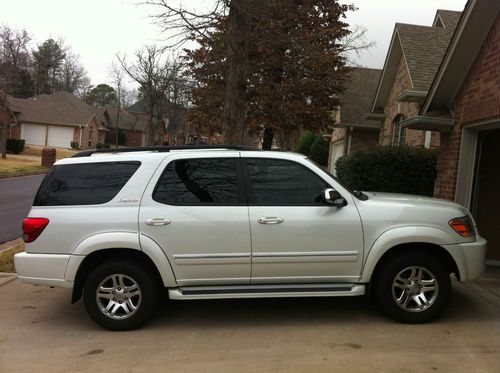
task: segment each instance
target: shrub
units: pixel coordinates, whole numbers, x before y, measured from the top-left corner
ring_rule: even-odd
[[[106,148],[105,144],[100,142],[97,142],[95,148],[96,146],[96,149]]]
[[[341,157],[336,163],[336,168],[338,179],[351,189],[357,190],[402,193],[432,196],[436,174],[436,151],[419,148],[384,146],[377,146],[370,148],[364,149],[349,155]]]
[[[329,148],[330,143],[326,140],[320,135],[316,135],[314,141],[311,146],[309,154],[310,158],[314,161],[320,165],[325,166],[328,164]]]
[[[70,145],[72,149],[79,149],[79,143],[75,141],[71,141]]]
[[[311,147],[316,137],[316,136],[313,132],[309,131],[305,131],[299,138],[296,145],[294,149],[295,152],[300,153],[305,155],[309,155],[310,153]]]
[[[24,151],[25,141],[24,139],[18,139],[8,138],[6,144],[6,148],[7,152],[15,154],[18,154]]]

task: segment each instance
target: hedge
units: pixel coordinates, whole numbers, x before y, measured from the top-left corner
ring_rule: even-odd
[[[337,176],[341,182],[351,189],[356,190],[401,193],[432,196],[436,174],[436,151],[421,148],[384,146],[377,146],[358,151],[352,154],[339,158],[336,163]]]
[[[8,138],[6,142],[6,148],[7,152],[15,154],[19,154],[24,151],[25,141],[24,139],[20,139]]]
[[[322,134],[315,134],[310,131],[305,131],[299,138],[295,147],[294,146],[294,151],[308,156],[317,163],[323,166],[327,166],[328,162],[329,150],[329,142],[323,138]]]

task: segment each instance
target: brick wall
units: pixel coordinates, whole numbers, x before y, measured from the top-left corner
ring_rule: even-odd
[[[350,153],[363,149],[377,145],[379,140],[379,131],[368,131],[364,130],[354,129],[351,134],[351,138]]]
[[[76,127],[74,132],[73,141],[79,143],[80,150],[81,149],[94,148],[98,142],[102,142],[103,138],[104,138],[102,132],[98,130],[99,127],[97,122],[94,118],[87,126],[83,127]],[[89,135],[92,131],[92,141],[90,146],[88,145]],[[82,134],[80,139],[80,131]]]
[[[471,123],[484,121],[490,118],[500,117],[500,17],[498,16],[485,41],[458,94],[455,99],[453,107],[456,123],[450,134],[441,134],[441,146],[437,164],[438,172],[435,187],[434,195],[439,198],[454,200],[459,159],[460,146],[463,126]]]
[[[408,102],[399,102],[395,100],[404,92],[412,88],[410,79],[404,56],[402,56],[400,60],[394,82],[389,94],[387,102],[384,111],[386,116],[381,128],[380,133],[379,143],[383,145],[390,145],[393,143],[394,133],[394,120],[399,114],[403,114],[407,118],[417,115],[420,109],[420,105],[418,103]],[[406,129],[405,143],[412,146],[423,146],[425,139],[425,131]]]

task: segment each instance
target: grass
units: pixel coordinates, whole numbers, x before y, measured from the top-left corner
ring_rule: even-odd
[[[41,159],[27,159],[18,157],[9,154],[6,159],[0,159],[0,174],[4,174],[22,172],[26,172],[47,170],[47,167],[41,167]]]
[[[28,145],[30,146],[25,146],[24,150],[21,154],[26,155],[40,157],[41,159],[42,151],[44,147],[38,146]],[[56,158],[57,160],[70,157],[75,153],[78,151],[62,148],[56,148]]]
[[[0,253],[0,272],[2,272],[15,273],[16,271],[14,265],[14,255],[17,253],[24,251],[24,246],[25,245],[21,244],[14,247],[4,251]]]

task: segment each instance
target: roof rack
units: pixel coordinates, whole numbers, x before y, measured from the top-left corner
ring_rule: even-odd
[[[82,151],[74,154],[71,158],[78,157],[87,157],[97,153],[115,153],[138,152],[144,151],[157,152],[168,152],[178,150],[186,150],[209,149],[243,150],[246,151],[259,151],[260,149],[255,148],[247,146],[239,145],[182,145],[180,146],[157,146],[139,147],[117,148],[109,148],[91,149]]]

